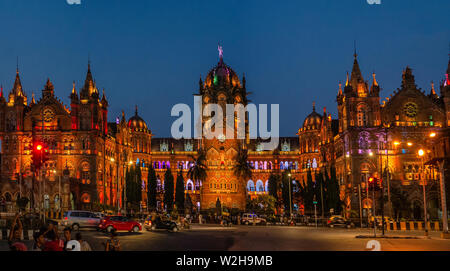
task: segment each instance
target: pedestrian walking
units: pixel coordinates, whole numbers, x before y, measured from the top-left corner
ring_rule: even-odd
[[[118,235],[114,229],[111,233],[111,238],[107,241],[105,249],[105,251],[121,251],[121,247],[120,242],[118,238]]]

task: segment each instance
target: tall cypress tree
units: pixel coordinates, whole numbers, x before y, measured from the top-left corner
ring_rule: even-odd
[[[330,177],[329,182],[327,185],[327,195],[328,201],[327,199],[329,209],[333,208],[335,212],[335,213],[339,213],[341,210],[341,206],[339,186],[336,175],[336,170],[334,166],[331,166],[330,171]]]
[[[302,193],[304,197],[303,201],[304,199],[305,212],[311,213],[313,209],[314,188],[314,182],[313,182],[311,170],[308,170],[307,173],[307,179],[306,186],[303,187],[304,192]]]
[[[288,212],[290,212],[290,206],[292,198],[292,193],[290,198],[290,191],[291,193],[293,192],[288,190],[291,189],[292,191],[292,184],[290,187],[289,180],[290,182],[290,177],[288,176],[289,172],[288,170],[284,171],[281,177],[282,189],[282,195],[283,203],[285,210],[286,214]]]
[[[268,183],[268,190],[269,195],[273,196],[276,200],[277,202],[278,200],[278,186],[279,176],[274,174],[272,174],[269,176]]]
[[[151,210],[156,210],[157,204],[157,182],[156,173],[152,165],[150,165],[148,176],[148,186],[147,193],[149,208]]]
[[[164,182],[164,202],[167,212],[171,212],[173,210],[174,196],[174,179],[170,168],[168,168],[165,173]]]
[[[177,207],[178,212],[183,213],[184,211],[185,205],[184,207],[185,199],[184,179],[184,177],[183,179],[182,172],[180,171],[177,176],[176,185],[175,199],[175,203]]]
[[[127,205],[128,203],[133,204],[135,201],[135,197],[133,192],[134,188],[134,168],[132,167],[129,169],[127,169],[126,178],[126,193]]]
[[[142,176],[141,171],[140,164],[137,164],[135,167],[135,176],[134,180],[135,184],[133,193],[135,193],[135,204],[139,205],[142,200]]]

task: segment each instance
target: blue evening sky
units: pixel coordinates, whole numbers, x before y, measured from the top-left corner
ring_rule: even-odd
[[[14,81],[17,55],[23,86],[29,98],[34,90],[38,99],[48,76],[54,82],[56,95],[67,105],[74,79],[79,90],[84,81],[89,54],[91,59],[93,75],[100,90],[104,88],[110,105],[109,120],[113,121],[124,109],[128,118],[133,114],[135,105],[139,105],[139,114],[145,119],[155,136],[169,136],[171,124],[174,119],[169,113],[175,103],[193,104],[193,93],[197,92],[199,76],[203,77],[218,62],[217,43],[222,43],[224,50],[224,59],[239,75],[246,74],[247,89],[253,93],[250,98],[255,103],[280,103],[280,133],[285,136],[293,136],[311,110],[312,102],[316,101],[317,111],[322,112],[324,106],[336,117],[336,97],[339,81],[345,81],[345,73],[352,68],[354,40],[356,40],[359,59],[364,78],[370,82],[373,70],[382,88],[381,97],[386,97],[400,86],[402,69],[408,64],[412,67],[418,86],[429,92],[431,81],[438,82],[443,79],[447,67],[450,37],[450,0],[382,0],[381,5],[368,5],[365,0],[254,1],[250,0],[206,1],[195,0],[173,1],[81,0],[81,5],[68,5],[66,0],[1,0],[0,5],[0,82],[4,87],[5,94],[9,93]]]

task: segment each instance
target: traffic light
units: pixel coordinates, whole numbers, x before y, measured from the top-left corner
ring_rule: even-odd
[[[32,160],[34,167],[35,170],[39,170],[42,166],[48,159],[48,148],[44,143],[39,141],[37,141],[33,142]]]
[[[382,180],[378,178],[374,177],[369,177],[368,181],[369,185],[369,190],[373,190],[377,191],[381,190],[382,186]]]
[[[374,177],[369,177],[368,182],[368,188],[369,192],[370,190],[374,190],[376,182],[376,178]]]

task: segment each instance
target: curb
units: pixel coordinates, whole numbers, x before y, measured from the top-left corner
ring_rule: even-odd
[[[359,238],[364,239],[364,238],[373,239],[424,239],[419,237],[413,236],[379,236],[375,237],[371,235],[357,235],[359,236],[355,236],[355,238]]]

